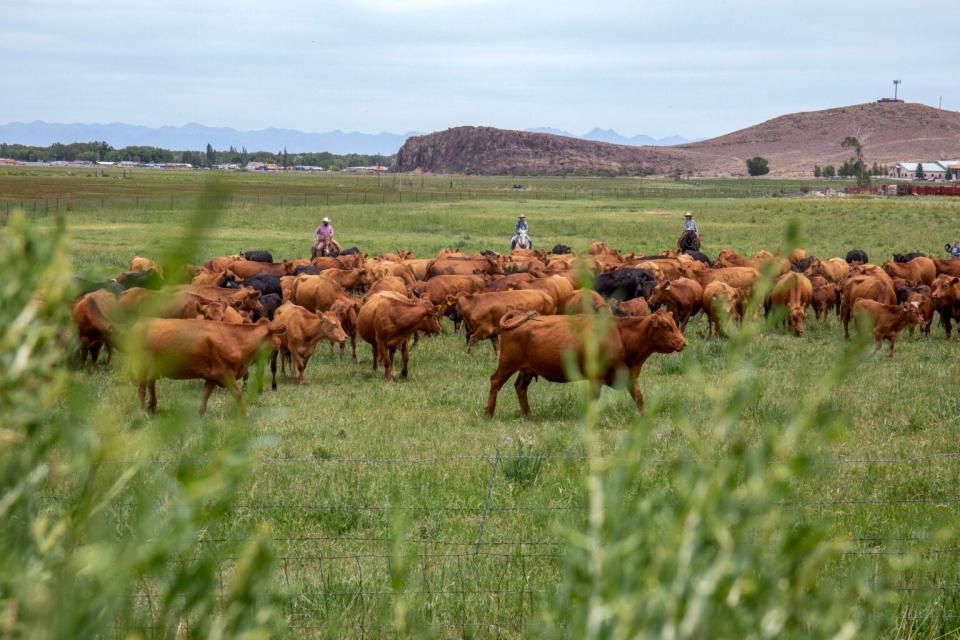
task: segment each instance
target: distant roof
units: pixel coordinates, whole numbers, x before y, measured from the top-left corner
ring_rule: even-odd
[[[920,163],[916,162],[898,162],[897,166],[910,171],[915,171],[918,164],[922,164],[922,172],[936,172],[945,171],[946,167],[940,163],[936,162],[924,162]]]

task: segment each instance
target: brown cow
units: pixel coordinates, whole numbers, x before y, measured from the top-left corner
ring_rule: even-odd
[[[936,278],[933,284],[931,296],[935,309],[939,316],[947,338],[950,338],[952,329],[951,320],[960,323],[960,277],[943,274]]]
[[[311,311],[327,311],[338,300],[343,300],[352,304],[354,301],[345,290],[332,280],[320,275],[300,275],[291,288],[290,301]]]
[[[351,269],[347,270],[341,269],[331,268],[322,270],[319,275],[335,282],[344,289],[351,292],[357,291],[364,286],[363,277],[364,273],[362,269]]]
[[[246,260],[240,260],[230,263],[229,268],[237,277],[244,279],[248,279],[260,274],[267,274],[277,276],[289,275],[292,271],[290,263],[286,260],[280,263],[268,263]]]
[[[432,304],[444,307],[444,314],[453,321],[455,332],[459,330],[461,320],[456,311],[456,296],[461,293],[483,292],[486,282],[483,276],[472,276],[440,275],[423,282],[416,283],[410,291],[416,296],[428,299]]]
[[[93,370],[97,368],[100,349],[105,347],[108,365],[112,358],[111,341],[114,324],[111,318],[115,316],[117,311],[117,297],[112,293],[103,289],[98,289],[83,296],[74,302],[71,309],[71,315],[77,327],[79,343],[78,352],[81,370],[85,365],[86,359],[89,353]]]
[[[518,290],[540,290],[549,293],[554,299],[558,310],[563,309],[566,303],[574,293],[575,289],[565,277],[554,275],[552,276],[540,277],[532,280],[520,283],[517,287]]]
[[[291,361],[291,370],[296,373],[299,385],[305,384],[304,371],[315,350],[317,343],[323,340],[343,345],[347,337],[334,311],[315,313],[289,302],[278,307],[273,320],[277,327],[281,327],[286,330],[279,335],[279,346],[274,352],[271,359],[272,387],[276,391],[276,372],[277,356],[281,355],[281,375],[286,375],[286,362]]]
[[[871,299],[863,298],[856,301],[853,310],[853,314],[857,321],[858,327],[872,327],[876,352],[881,349],[883,340],[887,340],[889,344],[888,357],[892,357],[897,334],[907,325],[918,321],[918,311],[916,306],[906,303],[900,305],[894,304],[884,304]]]
[[[591,312],[596,312],[603,308],[606,303],[601,295],[589,288],[582,288],[574,290],[573,294],[567,299],[562,308],[562,312],[566,314],[581,314]],[[645,304],[646,301],[640,298]]]
[[[710,283],[716,281],[722,282],[740,290],[744,299],[748,298],[760,275],[759,271],[750,267],[733,267],[713,269],[702,269],[698,267],[693,267],[694,264],[703,264],[698,262],[683,263],[683,269],[688,277],[696,281],[704,287]]]
[[[727,321],[738,321],[740,316],[740,303],[742,295],[740,290],[719,280],[715,280],[704,286],[703,291],[702,308],[708,320],[707,337],[714,335],[721,337],[726,336],[722,325]]]
[[[218,272],[226,270],[234,263],[245,260],[241,255],[230,255],[228,256],[222,256],[213,258],[207,261],[203,266],[207,271]]]
[[[163,274],[162,269],[151,259],[139,256],[134,256],[130,262],[128,271],[135,272],[148,272],[153,271],[158,273],[162,278]]]
[[[835,284],[843,282],[848,276],[850,271],[850,265],[842,258],[833,258],[826,260],[822,260],[818,258],[814,258],[804,273],[809,277],[820,276]]]
[[[409,259],[403,261],[403,264],[409,267],[418,281],[427,280],[427,271],[432,260],[430,259]]]
[[[330,306],[329,311],[335,314],[343,329],[350,339],[352,355],[354,362],[358,361],[356,349],[357,319],[361,305],[360,301],[356,301],[339,299]],[[344,350],[345,344],[341,343],[341,354]]]
[[[934,304],[931,296],[921,293],[915,292],[909,294],[905,302],[911,304],[917,308],[918,316],[917,322],[911,323],[909,329],[911,338],[913,336],[916,325],[920,324],[920,333],[924,336],[929,336],[930,331],[934,315]]]
[[[309,263],[321,269],[326,269],[333,268],[347,270],[363,267],[365,262],[363,254],[359,253],[335,257],[317,257],[311,260]]]
[[[892,305],[896,304],[896,294],[891,283],[876,275],[856,275],[849,277],[843,288],[840,311],[840,320],[843,324],[845,338],[849,338],[849,323],[852,316],[853,307],[858,300],[867,299],[883,304]],[[889,276],[881,271],[888,280]]]
[[[931,258],[933,261],[938,275],[944,274],[952,276],[956,276],[960,277],[960,259],[943,259]]]
[[[648,301],[641,297],[620,301],[611,298],[609,304],[610,308],[613,314],[617,316],[642,316],[649,315],[651,311]]]
[[[435,260],[430,264],[427,270],[427,277],[431,278],[438,275],[477,275],[481,274],[498,275],[503,275],[503,256],[481,256],[480,258],[464,257],[448,257]]]
[[[828,282],[821,276],[815,276],[810,279],[813,285],[813,295],[812,302],[815,312],[815,316],[818,321],[826,318],[829,314],[830,310],[835,310],[839,312],[840,300],[842,289],[840,285]],[[814,283],[814,279],[821,281]]]
[[[403,250],[399,249],[395,252],[391,253],[381,253],[376,256],[377,260],[401,263],[415,258],[414,253],[408,250]]]
[[[513,290],[504,292],[469,294],[461,294],[457,296],[457,311],[465,323],[468,330],[467,339],[468,353],[472,353],[472,346],[479,340],[489,338],[495,351],[499,351],[499,321],[509,310],[535,311],[544,315],[553,315],[557,309],[556,301],[549,293],[539,290]]]
[[[529,273],[514,273],[501,276],[494,276],[485,283],[484,292],[490,293],[495,292],[506,291],[520,288],[521,284],[531,282],[537,277]]]
[[[367,300],[376,294],[390,291],[407,297],[408,289],[407,290],[408,283],[402,278],[388,275],[377,280],[369,287],[364,300]]]
[[[412,286],[417,280],[411,268],[406,265],[400,263],[373,261],[367,261],[363,269],[361,278],[364,286],[369,289],[375,282],[384,277],[391,276],[397,277],[402,279],[406,286]]]
[[[277,329],[264,317],[257,324],[234,324],[193,319],[148,319],[139,321],[132,327],[132,336],[143,352],[140,358],[134,358],[134,377],[137,382],[140,405],[144,409],[146,389],[150,390],[149,411],[154,412],[157,406],[156,381],[161,378],[205,380],[199,414],[205,413],[208,399],[215,386],[227,387],[235,396],[242,412],[247,413],[239,380],[245,376],[250,364],[259,348],[265,345],[278,346]]]
[[[584,339],[588,331],[598,330],[605,325],[605,335],[600,347],[602,369],[598,381],[612,387],[625,369],[629,374],[630,392],[639,410],[643,411],[644,401],[639,382],[639,375],[644,362],[654,353],[669,353],[682,351],[687,343],[671,316],[663,310],[644,317],[612,318],[608,316],[587,315],[530,317],[537,315],[526,312],[511,312],[501,320],[502,344],[497,368],[490,379],[490,390],[485,412],[488,417],[494,415],[499,390],[514,373],[518,373],[515,387],[523,416],[529,416],[531,412],[527,397],[528,384],[536,377],[559,383],[568,382],[568,352],[574,352],[582,376],[584,368]]]
[[[191,281],[191,285],[202,286],[216,286],[222,279],[229,277],[237,279],[236,274],[229,270],[219,271],[213,271],[203,268],[194,275]]]
[[[382,293],[376,295],[361,308],[357,322],[359,335],[373,347],[373,368],[376,372],[378,362],[383,362],[385,370],[384,381],[392,380],[394,376],[394,357],[398,347],[401,351],[402,361],[401,377],[408,378],[409,345],[410,337],[420,331],[432,334],[439,334],[441,330],[440,321],[442,308],[431,304],[428,300],[411,300],[403,296],[391,293]]]
[[[779,307],[786,309],[787,314],[784,318],[784,323],[789,321],[796,335],[801,336],[804,331],[804,321],[807,307],[811,305],[813,298],[813,285],[805,275],[794,272],[790,272],[779,277],[775,283],[769,295],[770,304],[768,308]]]
[[[661,306],[665,306],[683,333],[690,318],[700,311],[702,304],[703,288],[697,281],[686,278],[677,278],[679,279],[659,283],[655,288],[649,300],[649,304],[652,309],[656,309]]]
[[[611,251],[609,247],[605,242],[599,241],[594,241],[589,245],[588,250],[588,254],[593,255],[600,255],[610,253]]]
[[[235,323],[252,323],[250,312],[241,312],[226,303],[222,301],[197,301],[197,319],[204,319],[213,321]]]
[[[883,268],[891,277],[899,277],[909,281],[921,282],[927,285],[931,285],[937,274],[937,269],[933,260],[926,257],[917,257],[905,263],[898,263],[891,261],[884,261]]]

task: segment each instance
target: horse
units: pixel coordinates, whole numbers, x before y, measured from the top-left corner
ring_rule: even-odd
[[[521,229],[514,237],[511,243],[511,250],[516,249],[531,249],[533,245],[533,241],[529,236],[526,230]]]
[[[686,230],[678,237],[677,246],[682,252],[692,251],[699,252],[701,245],[699,235],[692,230]]]
[[[311,251],[311,259],[319,257],[336,257],[341,253],[331,238],[323,238],[317,240],[313,245]]]

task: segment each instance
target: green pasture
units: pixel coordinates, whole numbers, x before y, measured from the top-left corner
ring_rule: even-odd
[[[538,608],[559,588],[562,527],[580,527],[586,518],[582,479],[586,466],[581,424],[586,393],[582,384],[554,385],[537,380],[530,388],[533,419],[522,420],[511,383],[503,386],[495,419],[481,417],[496,356],[486,342],[467,356],[463,338],[445,322],[443,336],[422,340],[412,351],[409,380],[386,384],[372,371],[369,345],[359,345],[359,365],[337,349],[321,346],[308,367],[305,386],[284,378],[278,390],[250,398],[249,429],[264,438],[257,472],[249,479],[240,508],[209,536],[214,544],[242,523],[267,521],[279,557],[274,580],[295,635],[386,635],[392,601],[389,553],[393,518],[400,512],[407,522],[406,537],[416,554],[410,580],[410,603],[441,637],[519,637],[535,631]],[[423,189],[506,190],[516,180],[553,197],[502,196],[458,200],[326,205],[309,199],[299,206],[230,201],[201,240],[195,260],[250,249],[269,249],[277,259],[307,256],[315,226],[323,215],[331,216],[340,242],[374,254],[404,247],[425,258],[444,247],[506,251],[516,215],[525,212],[538,247],[563,243],[581,251],[595,239],[626,251],[654,252],[674,245],[685,211],[694,211],[708,255],[730,246],[745,254],[782,247],[788,223],[798,223],[802,247],[821,257],[843,256],[850,248],[864,249],[875,263],[904,250],[942,254],[942,245],[960,235],[960,200],[851,198],[596,197],[601,191],[639,189],[639,180],[427,177]],[[831,391],[830,409],[843,415],[840,427],[816,446],[816,481],[798,482],[796,500],[781,506],[850,538],[852,551],[823,578],[840,582],[864,568],[882,579],[884,563],[897,554],[920,554],[909,585],[898,584],[908,611],[932,617],[917,635],[935,637],[959,627],[960,564],[955,543],[932,543],[941,527],[955,524],[960,503],[960,402],[956,343],[935,324],[931,338],[901,336],[893,359],[864,352],[850,376]],[[112,181],[103,207],[82,207],[65,214],[75,272],[92,279],[121,272],[133,255],[159,256],[183,243],[193,206],[134,208],[128,204],[142,186],[141,194],[201,193],[177,181],[196,179],[174,175],[143,178],[141,169],[131,178],[77,177],[75,183]],[[746,375],[755,376],[762,390],[736,427],[748,436],[767,424],[786,422],[803,396],[841,356],[846,346],[835,316],[818,324],[810,312],[804,337],[769,327],[751,343]],[[652,356],[640,377],[647,400],[664,408],[656,419],[654,459],[665,457],[713,420],[709,398],[727,374],[726,342],[701,338],[706,323],[699,317],[687,328],[688,347],[682,354]],[[151,420],[138,412],[135,388],[122,370],[123,355],[101,371],[75,374],[99,405],[136,429],[151,429]],[[599,426],[602,450],[610,452],[633,427],[637,411],[625,390],[604,389]],[[158,382],[160,415],[194,412],[200,403],[200,382]],[[238,192],[310,189],[317,179],[332,189],[341,176],[242,176]],[[215,392],[202,428],[215,433],[234,416],[234,401],[222,390]],[[21,174],[0,172],[0,194],[15,195]],[[376,176],[356,179],[372,191]],[[34,223],[52,229],[52,216]],[[403,176],[413,190],[420,177]]]

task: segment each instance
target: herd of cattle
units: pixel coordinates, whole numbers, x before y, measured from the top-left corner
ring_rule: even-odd
[[[784,257],[762,252],[747,258],[725,248],[714,261],[700,252],[666,251],[654,256],[620,252],[596,241],[582,256],[559,244],[550,252],[517,249],[507,256],[494,253],[466,254],[445,248],[433,258],[419,259],[405,250],[369,258],[357,250],[340,256],[277,261],[265,250],[214,258],[173,280],[190,284],[166,285],[162,268],[147,258],[134,257],[128,271],[105,283],[83,283],[71,311],[78,330],[80,366],[90,357],[95,368],[102,349],[109,363],[112,347],[136,343],[137,356],[130,359],[142,407],[156,410],[156,382],[158,378],[204,379],[201,414],[216,385],[231,390],[244,410],[240,383],[259,349],[271,349],[272,387],[276,389],[277,359],[285,376],[287,363],[302,385],[305,367],[319,342],[350,343],[355,361],[357,335],[373,347],[373,370],[383,364],[385,381],[393,378],[395,353],[401,351],[401,376],[407,377],[411,342],[426,334],[438,334],[445,316],[466,333],[468,352],[478,340],[489,339],[500,356],[497,369],[492,375],[486,413],[493,416],[499,389],[512,375],[523,415],[530,413],[526,389],[535,377],[560,383],[568,380],[568,353],[573,350],[583,367],[587,328],[602,326],[600,381],[612,385],[618,376],[628,374],[631,393],[639,409],[644,407],[637,376],[649,355],[684,350],[687,322],[701,311],[707,319],[707,335],[724,336],[724,327],[743,318],[754,290],[765,274],[775,279],[762,304],[768,312],[778,307],[796,335],[802,335],[808,307],[819,321],[835,310],[848,337],[851,318],[868,321],[878,350],[885,339],[892,355],[896,337],[905,327],[928,335],[936,312],[949,338],[952,320],[960,320],[960,260],[940,260],[914,252],[874,266],[862,251],[853,250],[844,258],[819,259],[797,249]]]

